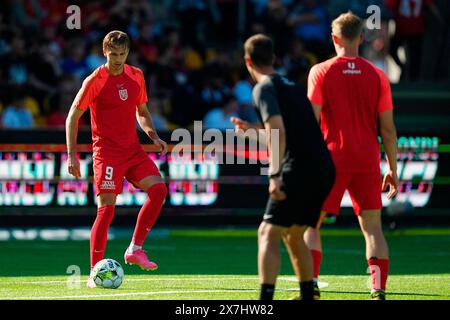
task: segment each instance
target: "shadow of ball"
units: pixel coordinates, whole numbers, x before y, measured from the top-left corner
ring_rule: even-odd
[[[387,207],[386,211],[387,215],[391,217],[396,217],[405,216],[413,212],[414,211],[414,207],[410,201],[405,201],[401,202],[399,201],[394,201]]]

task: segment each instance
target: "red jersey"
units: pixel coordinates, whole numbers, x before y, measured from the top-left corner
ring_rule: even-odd
[[[409,35],[422,34],[424,31],[424,19],[425,21],[424,12],[424,8],[432,4],[432,0],[386,0],[386,7],[390,9],[393,13],[395,17],[396,27],[396,33],[402,35]]]
[[[378,113],[393,109],[392,98],[389,81],[384,72],[362,58],[336,57],[316,65],[311,69],[308,80],[308,96],[311,102],[322,107],[321,118],[321,129],[338,171],[345,172],[370,172],[380,169],[380,151],[377,127]]]
[[[128,152],[140,146],[136,128],[136,116],[137,106],[147,102],[147,96],[145,82],[143,74],[140,69],[125,64],[123,73],[116,76],[110,75],[107,71],[104,66],[98,68],[84,80],[83,84],[74,101],[74,104],[78,109],[85,110],[90,106],[93,147],[94,155],[98,156],[109,155],[124,155]]]

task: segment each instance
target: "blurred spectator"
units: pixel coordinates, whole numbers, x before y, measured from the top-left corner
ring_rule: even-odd
[[[157,43],[156,43],[152,25],[147,23],[141,26],[140,30],[139,35],[135,42],[137,51],[142,59],[149,64],[154,64],[158,62],[160,52]]]
[[[252,0],[254,10],[256,15],[260,15],[263,11],[267,9],[271,0]],[[296,0],[281,0],[282,4],[287,7],[291,6],[294,2]]]
[[[215,9],[217,13],[217,9],[215,1],[207,0],[166,0],[166,6],[175,12],[180,25],[181,34],[181,38],[183,45],[189,44],[198,49],[198,48],[203,46],[205,42],[204,36],[207,32],[208,13]]]
[[[3,9],[1,2],[0,5],[0,56],[4,54],[9,50],[8,45],[6,41],[6,39],[4,39],[4,34],[7,32],[8,28],[8,27],[5,20],[5,15],[6,9],[4,12],[4,7]]]
[[[40,107],[40,105],[37,99],[31,94],[26,93],[24,97],[24,103],[25,109],[29,110],[31,113],[33,118],[34,126],[38,127],[42,127],[46,125],[46,120],[45,115],[42,111]]]
[[[288,78],[296,82],[301,85],[306,85],[307,81],[309,70],[312,66],[319,62],[318,57],[312,53],[305,50],[304,45],[301,40],[295,39],[297,40],[292,41],[288,54],[284,57],[283,61],[283,65],[285,69],[285,73]]]
[[[45,12],[41,6],[40,1],[36,0],[12,0],[11,3],[11,15],[15,24],[24,27],[31,29],[36,28],[39,26],[41,19],[45,16]]]
[[[118,18],[126,24],[126,28],[119,28],[128,33],[131,39],[136,39],[139,35],[139,26],[148,21],[152,21],[152,9],[150,1],[142,0],[119,0],[115,1],[113,7],[109,10],[110,14]]]
[[[392,11],[396,25],[396,32],[391,40],[390,51],[391,56],[402,71],[400,80],[415,81],[419,80],[422,60],[421,58],[422,40],[425,28],[424,24],[425,10],[430,9],[435,18],[444,25],[444,21],[432,0],[417,1],[403,0],[386,0],[386,6]],[[398,50],[402,45],[405,50],[405,61],[401,61],[398,55]]]
[[[19,33],[13,36],[10,44],[10,48],[9,52],[4,55],[0,57],[0,82],[5,81],[11,85],[20,85],[24,84],[28,81],[30,61],[28,56],[25,50],[26,43],[24,38]]]
[[[9,129],[24,129],[33,128],[35,125],[33,117],[32,112],[25,107],[25,96],[18,92],[12,96],[10,103],[6,105],[2,117],[2,127]]]
[[[285,52],[291,39],[290,29],[286,23],[286,20],[288,16],[288,9],[283,0],[268,0],[260,14],[256,16],[254,23],[252,26],[252,32],[257,33],[264,33],[270,36],[277,44],[277,49],[276,54],[278,55],[283,52]]]
[[[341,14],[350,11],[357,15],[363,19],[367,18],[368,14],[367,9],[369,6],[374,5],[378,6],[381,10],[382,18],[385,19],[386,12],[384,2],[386,0],[331,0],[333,1],[328,1],[328,5],[327,5],[329,17],[331,21],[338,17]]]
[[[364,41],[361,47],[361,54],[379,68],[384,71],[387,75],[391,74],[389,67],[388,60],[390,46],[389,23],[390,16],[386,8],[382,7],[381,14],[380,28],[372,28],[370,29],[366,27],[364,30]]]
[[[450,1],[446,0],[434,0],[434,4],[444,20],[436,19],[434,14],[431,9],[426,13],[425,22],[425,29],[422,47],[422,58],[421,79],[429,81],[438,80],[450,82]],[[429,48],[435,48],[432,50]]]
[[[382,70],[387,74],[389,74],[388,66],[386,60],[389,53],[388,51],[389,47],[389,38],[388,27],[387,23],[383,22],[381,26],[381,30],[377,30],[376,32],[372,32],[372,38],[368,41],[366,46],[363,46],[363,53],[364,57],[371,61],[375,65]]]
[[[244,32],[245,23],[243,22],[244,15],[243,9],[245,1],[215,0],[209,0],[209,3],[214,5],[210,7],[211,22],[210,24],[214,33],[212,37],[208,37],[210,41],[214,41],[216,45],[225,43],[234,46],[241,44],[240,37]]]
[[[30,56],[29,74],[28,81],[30,92],[37,101],[39,105],[38,107],[44,114],[49,110],[45,110],[44,101],[52,94],[54,94],[57,88],[58,81],[61,71],[58,58],[51,49],[50,43],[45,40],[43,40],[33,45],[33,51]]]
[[[106,59],[103,54],[102,47],[101,43],[96,43],[98,44],[95,44],[91,47],[89,55],[86,58],[86,64],[88,72],[92,72],[93,71],[98,67],[106,63]]]
[[[176,125],[182,127],[189,127],[195,120],[199,120],[203,118],[204,114],[199,106],[200,106],[200,97],[196,89],[193,84],[194,81],[188,81],[185,85],[174,85],[170,101],[171,105],[171,109],[169,112],[169,120]]]
[[[85,78],[88,74],[89,70],[85,57],[85,43],[81,40],[78,39],[69,44],[68,48],[66,49],[66,53],[65,58],[62,59],[61,64],[61,68],[63,72],[81,79]]]
[[[169,65],[174,67],[180,70],[183,65],[182,45],[180,41],[180,35],[178,31],[174,28],[167,28],[165,31],[165,36],[161,43],[161,53],[159,63],[163,65]]]
[[[207,129],[218,129],[222,130],[229,129],[233,129],[234,127],[230,120],[230,117],[238,117],[238,104],[236,98],[232,96],[228,96],[224,98],[223,103],[221,107],[217,107],[208,112],[205,116],[203,120],[203,126]]]
[[[58,30],[57,30],[56,26],[48,26],[43,28],[42,33],[43,43],[48,43],[48,47],[51,53],[55,58],[59,60],[61,57],[62,53],[62,49],[64,46],[64,40],[61,35],[62,34],[58,34]]]
[[[47,126],[53,128],[64,128],[65,126],[65,121],[67,117],[67,113],[66,110],[67,110],[60,102],[60,97],[59,95],[55,95],[52,100],[54,100],[54,102],[52,101],[51,111],[48,117],[47,122]]]
[[[430,81],[450,79],[450,40],[449,36],[450,2],[445,0],[424,0],[417,17],[409,5],[421,2],[409,0],[160,0],[78,0],[82,15],[82,30],[70,30],[65,27],[66,9],[70,2],[66,0],[0,0],[0,102],[5,110],[10,103],[4,99],[12,86],[19,85],[25,90],[24,104],[32,113],[35,125],[61,126],[65,115],[81,85],[81,80],[105,61],[101,45],[104,34],[114,29],[124,30],[131,36],[132,44],[127,63],[143,69],[150,96],[158,96],[155,109],[156,118],[162,117],[159,125],[171,129],[175,126],[189,127],[195,120],[203,119],[209,111],[223,105],[227,96],[234,95],[237,101],[239,116],[249,121],[255,118],[251,94],[252,86],[242,59],[242,37],[257,32],[267,33],[275,40],[277,70],[303,86],[310,66],[330,56],[330,21],[341,13],[350,10],[364,18],[368,17],[367,8],[370,4],[381,7],[382,21],[381,30],[366,31],[361,53],[379,67],[388,72],[386,58],[389,51],[388,21],[383,1],[392,8],[398,26],[392,52],[398,63],[405,63],[403,78],[419,77],[414,72]],[[397,52],[400,46],[406,46],[406,61],[398,59]],[[421,41],[423,59],[417,58],[418,45]],[[90,123],[88,111],[82,116],[85,123]],[[427,61],[418,68],[419,60]],[[441,20],[437,11],[445,18]]]
[[[65,128],[65,122],[73,100],[73,96],[69,94],[63,90],[60,90],[60,92],[51,96],[49,100],[49,106],[50,110],[49,115],[47,119],[47,126],[54,128]],[[85,120],[81,117],[79,123],[78,122],[79,127],[84,127],[86,124]]]
[[[151,114],[152,120],[154,127],[157,131],[163,131],[168,130],[169,127],[166,119],[163,115],[162,105],[162,101],[159,98],[155,97],[150,97],[149,100],[149,109]]]
[[[66,19],[67,15],[66,11],[69,5],[70,5],[68,0],[51,0],[39,1],[31,0],[31,2],[35,2],[39,2],[40,9],[34,4],[33,6],[34,10],[30,10],[29,6],[27,6],[27,12],[33,12],[37,10],[42,10],[43,14],[42,18],[40,21],[40,27],[56,26]],[[26,0],[22,2],[30,2],[29,0]],[[35,15],[37,13],[32,13]]]
[[[253,88],[250,77],[247,70],[245,68],[241,68],[241,72],[240,79],[235,85],[233,89],[234,97],[236,98],[239,107],[238,110],[239,117],[249,122],[254,123],[260,121],[253,106],[253,102],[252,91]]]
[[[301,1],[297,1],[295,6],[289,16],[287,20],[288,25],[292,27],[294,32],[294,35],[303,42],[308,50],[314,52],[322,60],[326,58],[330,51],[329,40],[330,42],[330,20],[328,19],[327,12],[324,7],[319,4],[317,0],[303,0]]]
[[[217,63],[213,63],[206,66],[203,70],[204,76],[203,80],[204,80],[202,88],[200,90],[200,104],[199,106],[201,114],[204,114],[210,110],[218,105],[223,104],[225,97],[231,94],[231,89],[227,85],[225,79],[225,71],[222,66]]]
[[[30,59],[32,62],[30,65],[30,81],[31,85],[42,90],[46,92],[52,92],[57,84],[57,79],[61,73],[61,70],[58,61],[58,57],[54,53],[51,48],[49,42],[44,41],[39,44],[37,51],[31,54]]]

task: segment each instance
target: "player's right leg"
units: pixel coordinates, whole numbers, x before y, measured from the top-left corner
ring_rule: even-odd
[[[94,163],[93,163],[95,187],[97,195],[97,202],[98,206],[96,219],[91,229],[90,246],[90,257],[91,271],[97,262],[103,259],[106,247],[109,227],[113,219],[117,194],[121,193],[122,187],[122,181],[124,174],[124,165],[113,161],[114,157],[104,157],[98,158],[94,157]],[[91,288],[96,286],[91,277],[86,285]]]
[[[381,210],[382,206],[381,195],[381,174],[379,170],[369,173],[354,174],[348,190],[353,203],[354,210],[358,217],[359,223],[365,239],[366,245],[366,256],[368,265],[372,279],[371,298],[374,300],[384,300],[389,267],[389,257],[388,246],[383,233],[382,229]]]
[[[388,246],[383,233],[382,229],[381,214],[381,210],[365,210],[360,213],[358,217],[360,226],[364,236],[366,244],[366,257],[371,275],[372,279],[371,299],[376,300],[385,300],[386,283],[387,281],[389,269],[389,255]]]
[[[319,221],[315,227],[309,227],[304,235],[304,240],[311,252],[314,268],[314,275],[313,279],[315,288],[315,298],[320,300],[320,291],[318,285],[318,281],[320,269],[322,262],[322,245],[320,233],[320,228],[327,213],[331,214],[338,215],[340,210],[340,205],[345,191],[350,181],[350,175],[342,172],[336,172],[335,178],[330,188],[331,189],[326,195],[323,203]]]
[[[106,247],[109,227],[113,219],[114,215],[114,211],[116,199],[116,193],[102,193],[98,195],[98,206],[96,219],[93,225],[91,230],[90,243],[90,253],[91,271],[97,262],[103,259]],[[91,288],[96,287],[92,277],[90,276],[88,280],[87,287]]]
[[[285,176],[284,182],[288,197],[292,201],[287,201],[288,204],[284,211],[290,212],[289,216],[294,225],[290,227],[283,239],[287,247],[293,268],[300,283],[301,297],[304,300],[320,299],[320,292],[318,286],[313,282],[314,274],[314,266],[312,253],[305,240],[305,236],[306,230],[314,228],[318,231],[321,221],[321,212],[324,202],[331,190],[335,181],[335,173],[334,167],[327,171],[323,171],[317,180],[310,179],[315,182],[308,184],[307,188],[297,182],[302,180],[297,175]]]
[[[306,231],[302,232],[301,227],[297,225],[290,227],[283,238],[286,245],[293,268],[296,275],[299,280],[302,278],[301,265],[300,261],[297,261],[296,255],[300,255],[304,258],[302,260],[310,259],[302,252],[303,243],[311,254],[313,273],[312,279],[314,287],[314,300],[320,300],[320,290],[318,280],[319,272],[322,260],[322,245],[320,235],[320,228],[326,213],[321,211],[319,220],[315,228],[310,226],[307,227]],[[297,297],[293,299],[300,299]]]
[[[263,221],[258,230],[258,271],[261,285],[260,300],[272,300],[274,295],[276,279],[279,272],[281,262],[280,253],[280,248],[279,244],[283,234],[286,230],[286,228]]]

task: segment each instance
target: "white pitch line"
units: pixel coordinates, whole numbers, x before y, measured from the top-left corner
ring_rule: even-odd
[[[238,280],[258,280],[258,277],[232,277],[212,278],[202,277],[180,278],[165,278],[161,277],[137,279],[128,279],[125,275],[125,280],[123,281],[130,282],[157,281],[192,281],[196,280],[211,281],[215,281]],[[26,284],[50,284],[65,283],[68,281],[72,282],[70,283],[84,282],[88,279],[86,275],[86,280],[37,280],[25,281],[20,280],[21,283]],[[2,281],[2,283],[17,283],[17,281]],[[285,279],[279,279],[289,281],[291,280]]]
[[[156,281],[193,281],[197,280],[208,281],[216,281],[239,280],[259,280],[259,277],[229,277],[215,278],[201,277],[179,278],[165,278],[161,277],[136,279],[129,279],[128,280],[126,276],[124,282],[133,282]],[[38,280],[24,281],[19,281],[23,284],[54,284],[65,283],[68,281],[71,283],[82,283],[87,280]],[[279,277],[278,280],[282,281],[299,282],[295,277]],[[17,281],[2,281],[2,283],[9,284],[13,283],[17,283]],[[325,282],[319,282],[319,283],[324,285],[318,287],[325,287],[329,284]]]
[[[281,277],[277,279],[280,280],[281,280],[293,282],[298,282],[297,278],[293,277]],[[320,289],[325,288],[329,286],[329,283],[325,282],[318,281],[318,286]]]
[[[32,297],[22,297],[18,298],[4,297],[0,297],[0,300],[46,300],[63,299],[100,298],[116,297],[135,296],[158,295],[168,294],[191,293],[222,293],[239,292],[250,293],[259,292],[259,289],[248,289],[216,290],[213,289],[209,290],[184,290],[170,291],[148,292],[137,292],[123,293],[111,294],[89,295],[82,295],[60,296],[54,296]],[[299,289],[280,289],[277,291],[283,291],[287,292],[296,291]]]

